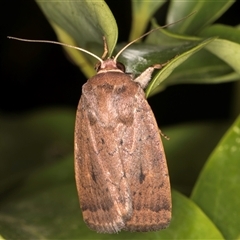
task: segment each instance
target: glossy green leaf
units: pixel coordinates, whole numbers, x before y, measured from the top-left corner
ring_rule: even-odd
[[[52,24],[61,41],[67,42],[77,46],[85,47],[101,56],[102,52],[102,47],[100,47],[102,40],[100,36],[105,35],[111,50],[113,50],[117,39],[117,29],[115,21],[104,1],[99,1],[93,4],[89,1],[73,2],[60,2],[55,5],[51,2],[40,1],[38,2]],[[147,95],[156,93],[166,87],[167,85],[183,83],[200,83],[223,82],[236,80],[240,77],[232,70],[238,68],[236,61],[237,55],[235,59],[224,59],[222,61],[210,54],[206,61],[201,62],[184,59],[182,55],[178,57],[178,62],[174,58],[176,64],[169,64],[164,70],[159,73],[158,77],[153,80],[147,91]],[[150,34],[147,39],[146,44],[136,46],[130,46],[122,55],[119,59],[125,64],[128,72],[138,75],[149,66],[156,63],[164,63],[170,60],[184,51],[184,47],[178,47],[182,44],[186,44],[186,41],[196,41],[195,37],[177,35],[166,30],[162,30],[157,33]],[[133,6],[134,16],[140,16],[146,23],[162,2],[137,1],[133,1]],[[86,62],[85,55],[72,49],[66,48],[66,50],[72,58],[81,68],[87,77],[94,75],[93,62]],[[218,14],[229,6],[229,2],[225,1],[220,4],[217,4],[213,10],[214,15]],[[200,9],[206,7],[206,3],[196,4]],[[218,48],[223,46],[210,45],[216,47],[210,51],[218,52]],[[174,68],[184,61],[183,65],[178,68],[171,74]],[[168,76],[168,81],[163,84],[159,85]],[[209,64],[207,62],[216,60],[214,64]],[[162,46],[149,46],[148,43]],[[193,65],[191,71],[187,64]],[[179,23],[188,22],[187,18]],[[188,18],[196,17],[196,13]],[[83,37],[78,33],[84,32]],[[235,52],[236,45],[232,46]],[[224,53],[220,53],[222,59]],[[231,67],[223,62],[226,61]],[[170,50],[170,45],[174,50]],[[192,3],[191,7],[196,6]],[[155,23],[154,27],[158,27]],[[134,29],[139,29],[135,26]],[[118,51],[121,48],[117,47]],[[151,89],[151,94],[148,90]]]
[[[232,68],[223,61],[206,50],[202,48],[202,50],[193,55],[177,68],[174,71],[168,78],[166,82],[167,86],[168,85],[187,83],[196,84],[219,83],[237,80],[239,80],[239,74],[235,72]]]
[[[160,29],[154,32],[149,35],[144,43],[140,44],[134,44],[128,47],[119,57],[119,61],[124,63],[126,67],[127,71],[137,75],[141,74],[146,68],[157,63],[165,63],[171,60],[168,65],[163,68],[163,70],[160,70],[160,76],[157,81],[153,79],[149,85],[147,91],[147,95],[152,94],[158,86],[165,78],[169,76],[174,69],[185,61],[186,61],[188,57],[192,55],[201,49],[212,40],[210,39],[206,41],[195,37],[191,37],[172,33],[164,29]],[[160,26],[158,26],[154,20],[152,23],[153,24],[152,28],[156,28]],[[168,85],[167,81],[163,84]],[[117,50],[119,50],[119,46],[117,46]],[[160,87],[164,86],[161,83]],[[151,94],[149,91],[151,88]]]
[[[160,29],[153,32],[149,35],[144,43],[139,44],[141,43],[130,45],[120,56],[118,61],[123,62],[126,67],[126,71],[134,74],[135,75],[139,75],[148,67],[157,63],[161,63],[161,64],[165,63],[174,58],[178,55],[192,48],[201,43],[204,40],[194,37],[188,37],[177,35],[168,31],[164,29]],[[116,53],[125,45],[117,45],[116,49]],[[159,27],[154,20],[152,28],[157,28]]]
[[[178,50],[179,55],[177,56],[166,65],[168,66],[166,66],[156,74],[148,86],[146,90],[146,96],[149,96],[154,89],[158,87],[158,85],[166,79],[173,71],[178,66],[185,61],[192,55],[200,50],[204,47],[206,46],[214,40],[215,39],[208,39],[206,40],[200,41],[196,43],[192,42],[193,43],[186,43],[185,45],[181,45],[179,49]],[[173,50],[176,50],[176,48],[173,48]],[[183,50],[182,53],[181,55],[181,50]]]
[[[154,29],[158,28],[158,30],[153,32],[147,36],[146,41],[146,43],[151,44],[162,46],[170,46],[174,47],[177,43],[179,44],[184,42],[185,41],[193,41],[200,40],[200,38],[195,36],[190,36],[182,34],[179,34],[171,31],[166,28],[164,28],[159,25],[158,24],[154,18],[151,22],[151,28]],[[184,21],[186,20],[181,20]]]
[[[238,118],[222,139],[209,158],[199,177],[191,197],[193,201],[195,201],[205,213],[215,224],[222,233],[226,239],[239,239],[240,233],[239,223],[240,221],[240,206],[239,202],[240,184],[240,120],[240,116]]]
[[[215,39],[214,41],[209,44],[206,48],[208,50],[212,53],[214,54],[224,61],[230,66],[240,75],[240,63],[239,65],[240,59],[240,44],[226,40],[222,39]]]
[[[103,51],[103,41],[102,37],[105,36],[106,38],[109,50],[109,55],[111,55],[117,41],[118,33],[116,22],[110,10],[106,4],[104,0],[92,1],[85,0],[81,1],[45,1],[37,0],[37,2],[56,32],[60,40],[72,44],[76,45],[80,47],[88,50],[100,56],[101,56]],[[80,62],[78,66],[82,67],[82,62],[84,58],[81,53],[78,53],[77,56],[73,56],[74,59],[78,59],[77,63]],[[68,53],[73,54],[68,48]],[[93,72],[87,74],[90,76]],[[91,65],[92,69],[92,63],[88,63]],[[99,54],[99,48],[100,50],[100,55]]]
[[[221,24],[216,24],[212,25],[203,29],[204,30],[200,32],[199,36],[203,37],[207,37],[218,36],[219,38],[228,40],[232,41],[236,43],[240,43],[240,33],[239,28],[225,25]]]
[[[166,86],[175,84],[190,83],[195,84],[218,83],[239,80],[239,74],[234,71],[228,64],[216,56],[205,49],[201,49],[201,51],[199,51],[193,55],[179,66],[169,75],[168,79],[151,91],[151,96],[163,90]],[[176,45],[180,45],[185,42],[192,41],[196,40],[198,38],[179,34],[173,33],[165,29],[161,29],[153,33],[147,37],[146,42],[150,44],[158,45],[164,48],[175,48]],[[233,29],[231,29],[230,37],[237,39],[238,33],[233,32]],[[209,34],[200,35],[206,37],[214,36],[218,36],[218,34],[212,34],[208,30]],[[152,28],[158,27],[157,23],[154,21],[152,21]],[[238,66],[237,61],[235,64]],[[217,33],[217,30],[214,32]]]
[[[167,17],[167,23],[172,23],[184,17],[193,12],[196,12],[187,19],[181,22],[171,26],[168,28],[172,30],[171,31],[184,34],[195,34],[202,30],[206,26],[210,24],[220,17],[234,2],[233,0],[211,1],[187,1],[171,0],[170,5]]]
[[[155,75],[146,90],[147,96],[152,95],[159,85],[160,87],[168,85],[167,81],[160,85],[172,72],[176,68],[185,61],[192,55],[202,49],[206,45],[210,43],[214,39],[202,40],[194,40],[189,38],[188,40],[184,40],[178,41],[174,44],[160,46],[151,44],[133,44],[123,52],[119,58],[119,61],[123,63],[126,67],[126,72],[132,73],[135,75],[140,75],[146,68],[155,64],[159,63],[163,64],[168,62],[167,66],[166,66]],[[120,47],[118,45],[117,49]]]
[[[217,56],[224,61],[230,66],[238,73],[240,79],[240,63],[239,65],[240,57],[240,31],[236,28],[224,25],[218,24],[216,24],[205,29],[199,34],[204,37],[214,36],[219,36],[219,39],[218,39],[210,44],[205,48],[209,50],[209,51]]]
[[[129,42],[137,38],[143,34],[146,29],[147,25],[149,22],[154,13],[166,2],[166,0],[160,1],[149,1],[141,0],[135,1],[137,0],[132,0],[132,22],[131,31],[129,39]]]
[[[216,227],[200,209],[195,203],[186,197],[177,192],[173,191],[172,198],[173,196],[173,215],[171,223],[169,227],[165,230],[159,233],[158,239],[224,239],[220,232]]]

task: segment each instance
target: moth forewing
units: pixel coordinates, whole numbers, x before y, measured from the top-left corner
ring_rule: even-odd
[[[124,113],[119,116],[118,101],[115,99],[123,87],[122,80],[118,77],[119,73],[112,73],[110,72],[106,74],[102,73],[90,79],[83,87],[82,96],[79,103],[76,120],[75,139],[76,148],[75,149],[75,157],[76,179],[81,206],[84,218],[89,227],[98,232],[106,232],[111,233],[120,231],[125,225],[126,220],[130,219],[132,214],[132,204],[130,187],[126,178],[125,170],[123,165],[119,147],[122,138],[121,134],[129,123],[127,123],[128,119],[125,118]],[[102,79],[102,75],[107,75],[103,78]],[[129,117],[127,113],[126,117]]]
[[[131,182],[131,186],[133,206],[133,214],[131,219],[127,221],[125,229],[131,231],[154,231],[166,228],[169,224],[171,219],[171,198],[170,185],[165,155],[157,124],[151,109],[147,102],[143,91],[139,91],[137,97],[138,101],[136,105],[136,109],[134,119],[134,125],[138,125],[138,127],[135,131],[135,135],[136,151],[134,151],[133,162],[128,165],[131,170],[131,176],[128,182]]]

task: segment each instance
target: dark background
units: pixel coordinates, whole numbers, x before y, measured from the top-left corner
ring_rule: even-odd
[[[86,77],[80,72],[78,68],[70,63],[67,59],[61,47],[55,45],[32,43],[26,43],[10,40],[6,38],[8,35],[31,39],[56,40],[56,36],[42,13],[35,2],[26,0],[10,1],[5,0],[1,2],[1,64],[0,77],[1,81],[0,90],[0,111],[4,114],[19,114],[42,108],[57,106],[58,107],[68,106],[76,109],[81,93],[81,85],[86,82]],[[234,83],[223,83],[225,84],[207,85],[185,85],[171,86],[161,93],[149,99],[149,101],[160,125],[177,123],[186,121],[205,120],[225,119],[229,118]],[[109,1],[107,2],[115,17],[119,28],[119,42],[127,41],[130,29],[131,17],[131,1]],[[239,15],[240,1],[236,1],[232,6],[217,22],[234,26],[240,23]],[[163,25],[167,9],[167,3],[157,15],[162,17],[157,20]]]

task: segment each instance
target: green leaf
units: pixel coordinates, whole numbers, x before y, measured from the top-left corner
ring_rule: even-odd
[[[13,187],[22,180],[27,178],[34,170],[57,161],[72,152],[73,141],[74,121],[75,114],[73,111],[67,110],[48,109],[48,110],[36,112],[31,114],[27,114],[13,118],[0,116],[0,154],[1,158],[0,165],[0,194]]]
[[[2,236],[7,239],[76,239],[80,238],[87,239],[122,239],[163,239],[167,238],[176,239],[183,238],[181,239],[189,238],[200,239],[208,237],[222,239],[221,235],[213,224],[193,202],[175,191],[173,191],[173,216],[171,224],[169,228],[165,230],[157,232],[141,233],[137,233],[121,232],[115,235],[103,234],[98,234],[88,229],[82,219],[80,210],[74,180],[73,165],[72,156],[49,168],[34,174],[25,185],[13,194],[10,199],[2,204],[0,216],[0,231]]]
[[[161,70],[156,74],[148,86],[146,90],[146,95],[147,97],[152,94],[152,93],[158,86],[161,83],[173,72],[173,70],[189,58],[189,57],[203,48],[213,41],[215,39],[211,38],[213,39],[202,40],[204,41],[198,41],[187,43],[187,42],[183,45],[179,46],[179,48],[176,47],[171,50],[175,52],[176,50],[179,55],[172,60]],[[170,49],[167,50],[170,51]]]
[[[157,239],[224,239],[220,232],[216,227],[200,209],[195,203],[186,197],[175,191],[174,190],[172,195],[173,203],[173,211],[172,209],[173,215],[172,220],[169,227],[165,230],[160,232]]]
[[[169,27],[173,32],[188,34],[195,34],[202,30],[206,26],[210,24],[220,17],[234,2],[233,0],[211,1],[187,1],[171,0],[170,5],[167,17],[167,23],[172,23],[186,16],[191,13],[196,11],[196,13],[191,16],[187,19]]]
[[[193,55],[174,70],[165,81],[160,85],[153,89],[150,95],[154,95],[169,85],[187,83],[192,83],[194,84],[199,83],[203,84],[208,83],[218,83],[239,80],[239,74],[234,71],[228,64],[216,56],[205,49],[201,49],[201,51],[199,51]],[[175,48],[176,45],[184,44],[184,42],[189,42],[196,41],[197,37],[191,37],[179,34],[173,33],[165,29],[161,29],[158,31],[154,32],[146,38],[146,43],[151,44],[158,45],[162,47],[169,48]],[[231,28],[231,37],[236,39],[238,36],[237,30],[234,28],[235,32]],[[209,30],[209,34],[202,34],[203,37],[218,36],[218,34],[214,34],[212,35]],[[158,27],[155,21],[152,21],[152,28]],[[237,61],[233,63],[238,67]],[[162,55],[165,53],[161,53]]]
[[[214,36],[214,35],[219,37],[220,38],[214,41],[206,47],[210,52],[217,56],[231,66],[238,74],[238,78],[240,78],[240,63],[239,65],[240,59],[240,31],[236,28],[219,24],[217,24],[204,29],[200,34],[200,36],[205,37]]]
[[[206,160],[220,139],[229,127],[229,122],[211,121],[204,121],[202,122],[188,122],[167,127],[162,129],[160,124],[161,131],[165,134],[170,137],[169,141],[162,139],[166,155],[172,187],[177,190],[189,196],[196,182],[198,176],[206,161]]]
[[[218,36],[219,38],[229,40],[240,44],[240,33],[239,28],[225,25],[221,24],[215,24],[208,27],[207,27],[200,32],[199,36],[203,37],[207,37]]]
[[[134,40],[143,34],[146,28],[149,21],[153,15],[166,1],[167,0],[161,1],[153,1],[137,0],[139,1],[132,0],[132,22],[131,31],[129,39],[129,43],[130,42],[133,40]]]
[[[222,39],[215,39],[214,41],[209,44],[206,48],[208,50],[212,53],[214,54],[224,61],[236,71],[239,75],[240,77],[240,63],[239,65],[240,59],[240,44],[226,40]]]
[[[126,71],[135,75],[139,75],[148,67],[158,63],[162,64],[168,62],[167,66],[166,66],[155,75],[152,79],[146,90],[146,96],[152,95],[157,87],[159,86],[161,87],[165,85],[160,84],[171,74],[173,70],[185,61],[192,55],[201,49],[206,45],[210,43],[214,39],[200,40],[195,40],[188,38],[188,40],[182,39],[181,41],[177,41],[175,44],[165,45],[142,44],[134,44],[130,46],[120,55],[119,60],[121,62],[126,66]],[[117,46],[116,51],[121,47]],[[167,80],[165,84],[167,86]],[[169,59],[173,59],[169,61]]]
[[[168,77],[167,82],[168,85],[187,83],[195,84],[218,83],[239,80],[239,75],[229,66],[223,61],[206,50],[202,48],[202,50],[193,55],[177,68],[176,68],[172,74]]]
[[[219,51],[219,48],[230,45],[222,41],[220,46],[217,41],[208,48],[212,53],[205,59],[195,57],[188,61],[188,57],[191,56],[201,48],[189,51],[188,43],[199,41],[199,38],[186,36],[172,33],[162,29],[160,31],[150,34],[144,44],[140,45],[130,46],[118,59],[125,64],[127,71],[139,76],[148,66],[158,63],[164,63],[179,55],[155,77],[147,89],[147,96],[155,94],[163,89],[168,85],[183,83],[212,83],[231,81],[239,79],[239,74],[234,72],[234,70],[238,71],[239,67],[238,62],[238,54],[235,55],[235,59],[225,58],[225,52]],[[115,45],[117,40],[117,28],[116,23],[109,9],[104,1],[98,1],[93,3],[89,1],[73,2],[56,2],[37,1],[47,16],[61,41],[84,47],[100,56],[102,53],[102,35],[106,36],[110,50],[113,51]],[[141,16],[145,24],[156,10],[163,2],[133,1],[133,12],[134,17]],[[88,78],[95,75],[92,58],[90,57],[91,61],[86,61],[89,56],[73,49],[65,48],[73,60],[81,69]],[[211,14],[216,16],[231,4],[227,1],[216,4]],[[208,6],[206,2],[199,4],[195,2],[190,4],[192,8],[197,7],[200,9]],[[238,51],[237,45],[232,43],[230,47],[234,51]],[[133,27],[136,29],[144,27],[137,19],[133,21],[142,27]],[[219,54],[220,60],[213,55],[214,54]],[[193,14],[190,18],[194,17],[196,20],[197,14]],[[161,84],[168,76],[168,81]],[[156,23],[152,23],[154,27],[158,27]],[[184,11],[189,8],[183,3],[185,7]],[[184,19],[181,23],[188,21],[188,19]],[[188,50],[188,54],[181,54]],[[172,2],[173,6],[178,3]],[[119,50],[119,46],[115,49]],[[151,46],[146,44],[156,45]]]
[[[37,0],[37,2],[56,32],[60,41],[75,45],[88,50],[98,55],[100,48],[101,55],[103,51],[103,41],[102,37],[105,35],[109,50],[109,55],[111,55],[117,41],[118,33],[116,22],[110,10],[106,4],[104,0],[92,1],[83,0],[81,1],[45,1]],[[72,59],[79,59],[78,62],[81,69],[82,65],[83,57],[81,53],[77,53],[78,57],[76,57],[76,52]],[[67,51],[72,55],[72,49],[70,52],[69,48]],[[89,75],[94,74],[91,72],[86,74]],[[92,62],[88,64],[90,64],[92,69]]]
[[[121,62],[126,66],[126,71],[134,74],[135,75],[139,75],[148,67],[154,64],[159,63],[165,63],[172,59],[178,55],[194,47],[202,42],[204,40],[194,37],[189,37],[177,35],[167,31],[163,29],[158,29],[160,30],[154,32],[149,35],[144,43],[140,43],[131,45],[120,55],[119,60]],[[115,51],[117,52],[125,45],[117,45]],[[153,28],[160,27],[153,20]]]
[[[222,139],[209,158],[202,171],[194,188],[191,198],[205,213],[215,224],[222,233],[226,239],[238,239],[240,235],[240,230],[239,226],[240,218],[240,207],[239,203],[240,183],[240,116],[231,127]]]
[[[74,183],[73,160],[72,156],[67,159],[58,163],[51,167],[49,167],[43,171],[35,172],[26,184],[13,193],[12,193],[11,198],[2,205],[0,216],[0,229],[1,235],[7,239],[62,239],[77,238],[82,235],[78,229],[81,217],[79,210],[79,206],[76,194],[76,188]]]
[[[144,44],[134,44],[128,47],[119,57],[119,61],[124,63],[126,67],[127,72],[133,73],[134,75],[138,75],[142,73],[146,68],[157,63],[165,63],[171,60],[152,80],[148,86],[146,93],[147,96],[154,94],[164,87],[173,83],[173,81],[168,83],[169,79],[162,84],[162,83],[172,72],[175,69],[186,60],[195,53],[202,49],[206,45],[210,43],[214,38],[206,40],[172,33],[164,29],[160,29],[152,33],[147,38]],[[178,79],[174,78],[175,84],[182,81],[182,79]],[[153,28],[159,27],[154,20],[153,23]],[[227,67],[228,73],[232,70],[228,67]],[[221,60],[217,59],[217,65]],[[189,69],[187,69],[183,74],[187,73]],[[228,66],[224,63],[223,62],[224,66]],[[117,46],[118,51],[119,46]]]

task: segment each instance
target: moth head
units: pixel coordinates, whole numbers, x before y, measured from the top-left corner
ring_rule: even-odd
[[[101,62],[98,62],[95,66],[95,71],[96,69],[97,73],[100,73],[110,71],[116,71],[125,73],[125,67],[122,63],[114,61],[114,59],[110,58],[108,58],[108,59]]]

